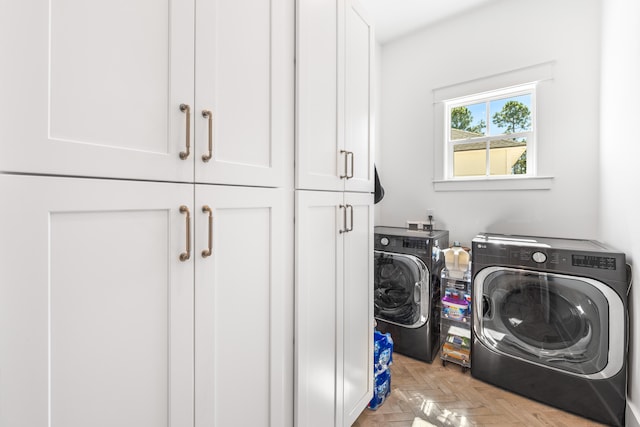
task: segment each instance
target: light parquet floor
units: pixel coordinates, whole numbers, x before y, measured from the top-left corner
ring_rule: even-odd
[[[380,408],[374,411],[367,408],[354,423],[354,427],[379,427],[488,426],[492,427],[509,426],[524,426],[528,427],[545,426],[568,427],[599,426],[603,425],[517,395],[472,378],[469,371],[463,373],[460,366],[449,363],[443,367],[439,358],[428,364],[394,353],[394,361],[391,367],[391,378],[392,392]]]

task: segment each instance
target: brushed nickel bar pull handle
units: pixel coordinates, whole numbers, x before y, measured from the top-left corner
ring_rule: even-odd
[[[346,176],[346,179],[350,179],[354,177],[354,153],[350,151],[348,151],[347,154],[348,157],[349,155],[351,159],[350,163],[351,169],[351,174]]]
[[[344,229],[340,229],[339,232],[341,234],[347,232],[348,230],[346,226],[346,206],[344,205],[339,205],[339,209],[343,209],[343,223]]]
[[[209,257],[212,253],[213,227],[213,218],[212,209],[207,205],[202,206],[202,213],[208,213],[208,249],[202,250],[201,254],[203,258]]]
[[[202,161],[207,162],[212,159],[213,143],[213,113],[209,110],[202,110],[202,116],[208,119],[208,153],[202,155]]]
[[[190,219],[190,212],[187,206],[181,205],[179,209],[181,213],[186,214],[186,252],[181,253],[179,257],[180,261],[184,262],[190,259],[191,249],[191,237],[190,233],[191,229],[190,224],[191,220]]]
[[[189,104],[180,104],[180,112],[186,112],[186,151],[180,152],[179,155],[180,159],[185,160],[189,157],[190,153],[190,132],[191,112]]]
[[[340,179],[348,178],[348,169],[347,163],[348,165],[348,158],[347,160],[348,154],[349,152],[344,150],[340,150],[340,154],[344,154],[344,175],[340,175]]]
[[[353,217],[354,219],[353,212],[353,206],[348,204],[346,206],[350,211],[350,227],[345,230],[346,232],[350,232],[353,231]],[[346,213],[346,208],[345,211]]]

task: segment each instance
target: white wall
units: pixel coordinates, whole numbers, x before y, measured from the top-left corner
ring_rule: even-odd
[[[380,107],[377,115],[382,124],[377,138],[378,168],[386,194],[377,211],[376,225],[404,226],[407,220],[426,220],[426,209],[434,208],[437,227],[450,230],[450,238],[468,244],[477,232],[486,231],[564,237],[597,238],[599,202],[598,142],[599,134],[600,0],[506,0],[493,3],[382,46]],[[551,190],[505,191],[476,191],[436,192],[433,187],[434,169],[434,143],[434,125],[433,90],[555,60],[553,85],[555,98],[549,116],[553,122],[545,124],[552,128],[551,137],[540,142],[540,163],[545,172],[555,176]]]
[[[640,119],[640,38],[640,3],[636,0],[607,0],[603,2],[602,19],[601,143],[600,148],[601,188],[601,240],[610,244],[625,252],[629,262],[634,263],[634,277],[640,277],[640,200],[638,187],[640,183],[640,139],[628,133],[638,127]],[[629,357],[630,367],[628,389],[628,405],[626,426],[639,427],[640,413],[640,315],[640,291],[637,287],[640,283],[636,279],[636,288],[631,291],[631,339]]]

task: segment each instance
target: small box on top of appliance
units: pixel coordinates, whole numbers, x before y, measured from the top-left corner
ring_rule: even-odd
[[[375,329],[374,334],[374,390],[373,397],[368,406],[371,409],[377,409],[385,400],[391,392],[391,373],[389,367],[392,363],[393,359],[393,341],[389,333],[384,334]]]

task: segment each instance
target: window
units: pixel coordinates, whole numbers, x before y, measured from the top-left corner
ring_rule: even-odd
[[[459,82],[452,82],[433,89],[433,139],[424,138],[433,148],[433,187],[437,191],[547,190],[552,188],[554,179],[552,174],[555,149],[553,125],[553,115],[557,114],[556,91],[554,84],[554,62],[545,62],[517,69],[508,70]],[[529,114],[509,125],[508,114],[499,114],[508,101],[519,102],[529,108]],[[465,106],[473,117],[467,124],[465,108],[455,109],[452,121],[452,109]]]
[[[532,83],[444,101],[445,111],[445,175],[446,179],[457,179],[528,176],[535,176],[535,159],[533,155],[535,148],[535,110],[536,86]]]

